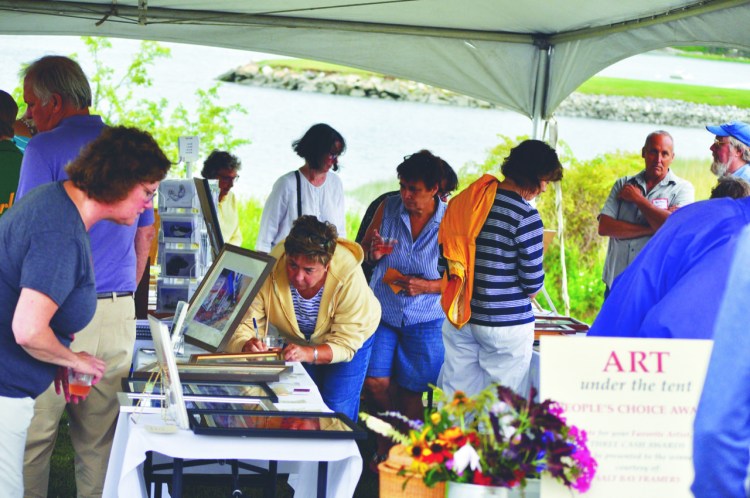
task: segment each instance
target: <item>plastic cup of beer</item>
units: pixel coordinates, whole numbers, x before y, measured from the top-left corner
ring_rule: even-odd
[[[378,249],[383,255],[387,255],[392,253],[395,245],[398,239],[386,237],[382,237],[382,244],[379,245]]]
[[[68,390],[70,394],[82,397],[86,397],[89,393],[92,385],[93,375],[77,372],[69,368],[68,373]]]

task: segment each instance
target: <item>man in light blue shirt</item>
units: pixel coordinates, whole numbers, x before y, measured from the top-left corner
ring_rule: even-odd
[[[711,171],[719,177],[731,175],[750,182],[750,124],[738,121],[734,121],[720,125],[706,126],[707,130],[717,136],[710,148],[713,156],[713,161],[711,165]]]
[[[696,498],[745,498],[749,495],[746,482],[750,460],[750,354],[750,337],[747,324],[747,309],[745,296],[750,292],[750,227],[746,227],[741,233],[729,274],[729,279],[714,330],[714,345],[706,378],[694,425],[694,443],[693,456],[695,471],[695,479],[691,489]]]

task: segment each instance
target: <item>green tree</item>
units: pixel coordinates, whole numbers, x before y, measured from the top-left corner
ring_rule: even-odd
[[[180,136],[199,136],[203,152],[218,149],[230,151],[251,141],[234,137],[234,128],[232,124],[238,116],[248,112],[238,104],[223,106],[219,104],[218,90],[220,82],[208,89],[196,89],[197,108],[194,113],[189,112],[182,102],[174,103],[165,98],[157,100],[136,96],[154,86],[154,81],[149,72],[160,59],[172,57],[170,49],[154,41],[142,41],[137,52],[133,56],[124,73],[118,74],[107,62],[106,52],[112,48],[110,39],[99,37],[81,37],[94,64],[94,72],[89,78],[92,89],[92,112],[101,115],[104,121],[111,125],[124,125],[137,127],[149,131],[171,160],[176,163],[179,159],[177,141]],[[20,85],[12,93],[19,103],[19,109],[25,109],[22,97],[22,89]],[[171,176],[184,176],[184,165],[172,167]],[[78,59],[77,54],[71,54],[71,58]]]
[[[171,50],[153,41],[142,41],[124,73],[119,75],[104,62],[104,53],[113,46],[108,38],[82,37],[87,49],[95,64],[95,71],[91,79],[93,98],[92,107],[107,123],[133,126],[150,131],[171,160],[176,162],[178,158],[177,140],[179,136],[200,136],[202,151],[217,149],[230,151],[251,141],[233,137],[234,128],[232,124],[238,114],[248,114],[239,104],[227,106],[219,105],[218,82],[209,89],[197,89],[195,93],[198,105],[195,113],[191,114],[181,101],[170,112],[170,103],[165,97],[157,100],[135,97],[137,91],[150,88],[155,84],[148,71],[161,59],[171,57]],[[184,175],[184,168],[177,171],[173,168],[172,174]]]

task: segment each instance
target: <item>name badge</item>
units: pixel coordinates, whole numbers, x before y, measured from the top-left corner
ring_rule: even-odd
[[[666,198],[657,198],[651,200],[652,204],[656,207],[662,209],[668,209],[669,205],[668,204],[668,199]]]

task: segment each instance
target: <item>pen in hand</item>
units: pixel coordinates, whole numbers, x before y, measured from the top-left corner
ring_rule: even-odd
[[[255,332],[255,338],[258,339],[259,339],[259,332],[256,319],[254,318],[251,320],[253,321],[253,325]]]

